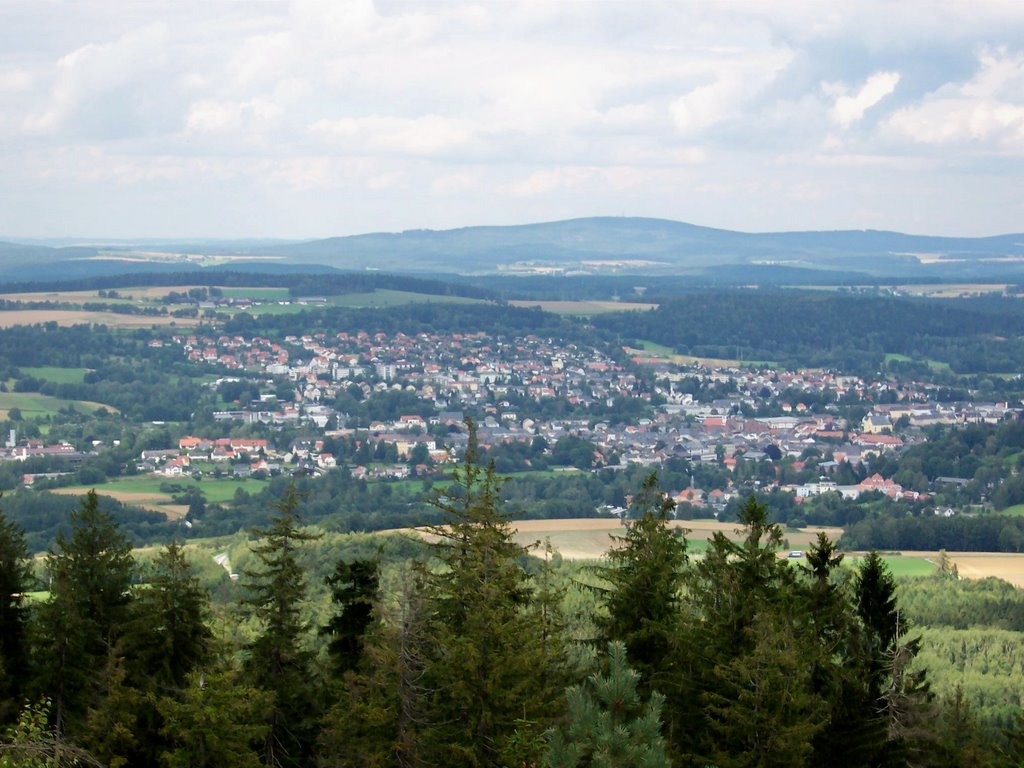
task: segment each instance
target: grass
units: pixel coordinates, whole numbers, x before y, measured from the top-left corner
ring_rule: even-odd
[[[235,288],[221,288],[222,296],[229,298],[244,298],[264,300],[287,300],[289,297],[289,289],[285,288],[261,287],[237,287]]]
[[[933,359],[924,359],[920,361],[928,365],[930,369],[936,372],[940,372],[951,373],[951,366],[945,362]],[[916,362],[916,359],[906,355],[898,353],[886,353],[884,356],[884,363],[888,363],[892,361],[905,362]]]
[[[1024,516],[1024,504],[1016,504],[1018,505],[1009,506],[998,512],[997,514],[1013,516]]]
[[[64,368],[52,366],[42,366],[40,367],[19,367],[19,371],[24,375],[28,375],[57,384],[78,384],[83,383],[85,375],[89,370],[85,368]]]
[[[486,302],[480,299],[452,296],[444,296],[386,289],[378,289],[371,292],[346,294],[328,297],[329,305],[354,308],[383,307],[422,303],[477,304]]]
[[[165,483],[176,484],[185,488],[196,487],[202,491],[208,502],[215,503],[231,502],[237,489],[241,488],[251,494],[259,493],[267,484],[265,480],[251,479],[236,480],[229,478],[216,479],[208,478],[198,481],[188,477],[171,478],[152,475],[143,476],[119,478],[94,487],[98,493],[117,497],[118,494],[148,495],[164,498],[169,504],[172,495],[161,491],[160,486]],[[85,493],[94,486],[77,486],[60,490],[67,493]]]
[[[929,576],[934,574],[937,566],[933,560],[937,559],[939,553],[929,553],[925,555],[882,555],[883,560],[895,577]],[[858,567],[862,558],[847,555],[843,562],[848,567]]]
[[[552,300],[546,301],[516,300],[508,303],[518,307],[538,307],[545,311],[561,315],[589,317],[598,314],[604,314],[612,312],[639,311],[648,311],[657,308],[658,304],[646,303],[586,300],[570,301],[562,301]]]
[[[71,400],[61,399],[38,393],[32,393],[0,392],[0,409],[5,419],[11,409],[16,408],[20,410],[23,417],[28,418],[52,416],[56,415],[59,410],[73,408],[77,411],[85,413],[92,412],[100,408],[104,408],[112,412],[117,412],[117,409],[105,404],[88,401]]]

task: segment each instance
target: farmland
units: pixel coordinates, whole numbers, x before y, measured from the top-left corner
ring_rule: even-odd
[[[20,325],[29,325],[55,323],[60,326],[69,326],[87,324],[129,329],[140,328],[148,328],[152,326],[189,326],[198,324],[199,319],[153,315],[126,314],[110,312],[78,310],[19,309],[0,311],[0,328],[7,328]]]
[[[509,302],[513,306],[529,308],[538,307],[544,311],[550,312],[561,315],[580,316],[588,316],[612,312],[635,311],[644,311],[656,309],[658,304],[609,301],[593,301],[589,300],[571,301],[544,301],[514,300]]]
[[[191,478],[166,478],[153,475],[144,476],[120,478],[98,486],[78,486],[57,489],[51,492],[66,495],[83,495],[94,488],[98,494],[108,496],[124,503],[161,512],[172,518],[183,516],[187,510],[187,506],[175,504],[172,498],[175,494],[164,491],[160,487],[177,486],[183,489],[198,488],[209,503],[229,503],[239,488],[249,493],[257,493],[267,486],[263,480],[207,479],[197,481]]]
[[[111,412],[118,412],[112,406],[90,401],[70,400],[62,399],[38,393],[10,392],[0,392],[0,413],[5,419],[11,409],[18,408],[21,412],[23,418],[54,416],[60,410],[73,409],[80,412],[92,412],[102,407]]]

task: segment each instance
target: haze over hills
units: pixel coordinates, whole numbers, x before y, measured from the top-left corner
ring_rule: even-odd
[[[736,272],[737,265],[758,265],[758,273],[777,269],[856,273],[868,276],[954,278],[1016,275],[1024,270],[1024,233],[977,238],[939,237],[870,230],[751,233],[710,228],[662,219],[597,217],[515,226],[483,226],[444,230],[413,230],[397,233],[376,233],[301,242],[277,241],[185,241],[58,247],[0,242],[0,279],[25,280],[51,277],[57,262],[71,273],[85,275],[118,270],[162,271],[187,265],[191,268],[225,264],[285,268],[296,265],[320,265],[345,270],[377,269],[398,272],[443,272],[469,274],[578,273],[687,274],[711,276]]]

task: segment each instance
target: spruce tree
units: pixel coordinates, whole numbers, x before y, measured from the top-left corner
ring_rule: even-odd
[[[608,672],[591,675],[586,684],[571,687],[566,693],[568,710],[566,727],[552,731],[543,763],[548,768],[575,768],[584,766],[626,768],[666,768],[670,765],[661,731],[661,710],[664,697],[653,692],[645,704],[638,692],[639,674],[630,668],[624,643],[612,641],[608,646]]]
[[[207,592],[200,584],[181,544],[173,540],[157,555],[146,589],[141,590],[133,606],[132,617],[125,639],[125,653],[131,660],[136,684],[158,690],[181,688],[190,672],[209,658],[213,634],[209,626],[209,600]]]
[[[624,536],[615,536],[613,546],[606,555],[610,565],[600,575],[612,585],[605,595],[606,616],[598,621],[606,639],[621,641],[625,644],[631,666],[641,674],[642,690],[662,689],[661,684],[668,675],[670,638],[678,619],[686,553],[686,540],[669,526],[675,504],[658,490],[657,475],[653,473],[646,478],[632,508],[632,519],[626,520]]]
[[[12,722],[18,715],[27,678],[27,653],[26,638],[28,615],[24,597],[32,578],[31,569],[31,557],[26,544],[23,531],[0,510],[0,723]]]
[[[480,467],[475,431],[470,423],[470,442],[463,465],[453,473],[453,483],[432,502],[447,515],[447,525],[433,528],[437,540],[433,550],[441,567],[422,570],[428,600],[432,608],[424,681],[429,690],[429,723],[419,731],[427,759],[453,766],[499,766],[507,743],[526,722],[539,731],[546,729],[545,717],[552,707],[536,686],[546,661],[541,650],[537,614],[528,610],[531,600],[530,583],[521,563],[527,551],[513,540],[511,527],[500,509],[499,484],[493,466]]]
[[[58,533],[54,548],[45,560],[51,597],[39,609],[34,631],[33,654],[36,670],[36,683],[40,691],[52,700],[54,725],[61,737],[66,726],[77,727],[91,702],[109,654],[120,639],[131,599],[130,589],[134,567],[130,544],[108,513],[100,509],[96,493],[90,490],[70,519],[70,534]]]
[[[293,484],[275,506],[275,512],[267,528],[252,531],[260,539],[252,548],[260,567],[244,572],[248,594],[244,601],[251,609],[259,625],[259,634],[249,645],[245,667],[255,685],[273,695],[273,706],[267,714],[267,729],[261,753],[263,763],[273,766],[303,766],[314,743],[319,704],[314,688],[313,669],[313,653],[309,646],[310,625],[307,618],[305,575],[299,560],[301,544],[319,537],[302,530],[298,511],[299,497]]]
[[[166,768],[259,768],[270,726],[267,721],[267,713],[274,708],[273,694],[252,686],[231,671],[193,672],[188,675],[180,695],[159,697],[157,704],[163,723],[162,734],[169,746],[160,754],[160,765]]]
[[[320,632],[328,638],[328,651],[335,673],[339,676],[356,669],[363,654],[364,638],[373,618],[373,609],[377,599],[380,576],[380,563],[378,558],[348,562],[340,561],[326,581],[331,593],[334,614]]]

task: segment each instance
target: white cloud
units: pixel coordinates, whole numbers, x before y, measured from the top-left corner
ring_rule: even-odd
[[[669,110],[674,125],[678,133],[688,137],[698,135],[714,125],[742,114],[747,105],[775,80],[792,59],[792,51],[781,49],[764,51],[735,51],[731,49],[715,49],[713,58],[706,62],[711,70],[703,76],[713,78],[712,82],[698,86],[671,103]]]
[[[256,98],[243,102],[220,102],[212,100],[202,100],[191,105],[186,120],[186,131],[190,134],[219,133],[242,133],[251,131],[254,126],[273,122],[282,112],[280,106],[273,102],[265,99]]]
[[[892,134],[926,145],[971,144],[983,150],[1024,154],[1024,54],[1003,50],[985,51],[979,57],[978,68],[973,77],[963,83],[949,83],[915,103],[894,113],[887,122],[887,127]]]
[[[836,99],[830,114],[831,119],[836,123],[845,128],[862,119],[866,111],[894,92],[900,80],[900,74],[896,72],[879,72],[870,76],[855,95],[839,95]],[[826,88],[826,92],[833,90],[835,88]]]
[[[712,3],[603,3],[454,0],[284,0],[255,4],[177,0],[173,3],[81,3],[72,16],[60,3],[0,3],[0,227],[67,227],[78,221],[114,235],[157,221],[164,206],[176,206],[173,223],[190,232],[287,235],[530,220],[626,210],[725,226],[783,228],[825,224],[860,225],[852,216],[876,216],[891,227],[935,209],[939,227],[996,225],[985,196],[1001,187],[983,161],[994,154],[1024,154],[1024,8],[1019,1],[849,0],[718,0]],[[46,219],[32,215],[25,189],[58,201]],[[100,206],[110,185],[127,191],[117,205]],[[956,180],[947,175],[950,157],[957,158]],[[889,193],[913,184],[915,196]]]
[[[356,153],[360,151],[377,150],[390,153],[416,155],[431,155],[466,147],[475,139],[475,127],[464,121],[435,115],[426,115],[414,118],[401,118],[376,115],[362,118],[321,119],[309,126],[309,133],[326,139],[341,150]]]

